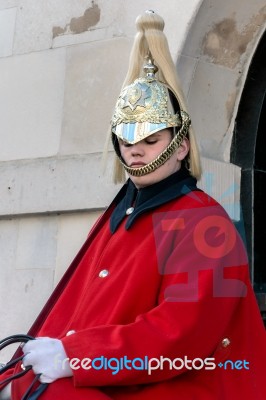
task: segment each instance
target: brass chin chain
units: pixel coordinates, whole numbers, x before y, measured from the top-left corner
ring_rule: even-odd
[[[140,177],[148,174],[154,171],[164,164],[173,154],[175,151],[181,144],[184,138],[187,136],[189,128],[191,122],[189,116],[186,112],[182,111],[181,110],[182,126],[178,132],[174,137],[170,143],[163,152],[158,155],[158,157],[148,164],[142,167],[136,168],[132,168],[126,165],[121,158],[118,158],[129,175],[133,176]]]

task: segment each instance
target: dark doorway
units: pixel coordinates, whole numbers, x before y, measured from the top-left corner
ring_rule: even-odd
[[[241,183],[241,205],[245,229],[246,241],[250,265],[250,270],[251,278],[264,322],[266,326],[266,31],[260,41],[255,53],[249,69],[247,78],[241,99],[235,124],[235,128],[231,151],[231,162],[242,168]]]

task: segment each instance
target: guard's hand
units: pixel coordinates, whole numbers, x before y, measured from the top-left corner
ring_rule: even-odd
[[[23,352],[25,355],[23,358],[23,363],[24,367],[32,366],[33,371],[36,375],[41,374],[39,380],[43,383],[50,383],[58,379],[72,376],[73,372],[70,366],[68,358],[66,354],[62,343],[60,340],[46,337],[43,337],[28,341],[23,347]]]

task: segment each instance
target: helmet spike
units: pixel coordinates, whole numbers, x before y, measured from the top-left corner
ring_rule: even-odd
[[[145,57],[147,61],[143,68],[144,72],[146,73],[146,77],[148,80],[152,80],[156,79],[155,75],[158,70],[157,66],[155,65],[150,52],[149,52],[147,56]]]

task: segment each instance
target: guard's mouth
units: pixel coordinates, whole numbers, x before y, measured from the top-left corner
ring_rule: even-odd
[[[130,164],[130,167],[133,168],[137,168],[145,166],[146,164],[142,162],[134,162]]]

